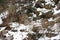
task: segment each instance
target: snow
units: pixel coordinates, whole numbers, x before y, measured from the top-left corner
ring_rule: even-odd
[[[16,22],[13,22],[9,23],[11,27],[18,27],[20,25]]]
[[[54,5],[54,2],[51,2],[51,0],[46,0],[44,1],[48,3],[45,4],[50,4]]]
[[[47,30],[43,30],[43,29],[38,32],[40,33],[47,33]]]
[[[33,25],[32,24],[36,25],[37,26],[41,24],[39,22],[41,21],[37,20],[36,22],[32,21],[32,23],[28,25],[20,24],[19,28],[18,26],[17,29],[19,31],[15,32],[10,31],[8,32],[11,36],[12,34],[14,38],[13,40],[22,40],[27,37],[27,34],[29,33],[33,33],[32,30],[31,30]],[[42,38],[37,39],[39,40],[47,40],[52,39],[50,40],[56,39],[60,39],[60,35],[57,35],[57,36],[50,38],[46,37],[46,36]],[[46,30],[41,30],[38,32],[42,33],[46,33],[48,31]],[[21,32],[20,31],[21,29],[25,29],[27,31],[29,32]],[[58,25],[56,23],[53,27],[53,29],[56,29]],[[16,25],[15,23],[14,25]]]
[[[60,39],[60,35],[58,35],[56,36],[51,38],[52,40],[55,39]]]
[[[9,12],[8,11],[7,9],[5,12],[4,10],[4,12],[0,14],[0,18],[6,18]]]
[[[48,19],[48,21],[54,21],[53,18],[49,18],[51,19]]]
[[[6,18],[8,14],[8,11],[7,10],[5,11],[4,12],[0,14],[0,24],[4,23],[3,22],[1,18]]]
[[[46,40],[44,38],[40,38],[37,40]]]
[[[20,24],[20,27],[19,25],[18,30],[25,29],[27,28],[25,27],[29,27],[22,24]]]
[[[45,2],[50,2],[52,0],[45,0]]]
[[[60,35],[57,35],[57,36],[50,38],[46,37],[42,38],[37,39],[39,40],[55,40],[53,39],[59,40],[60,39]]]
[[[35,16],[36,18],[36,14],[32,13],[34,18]]]
[[[0,19],[0,24],[4,23],[3,22],[1,18]]]
[[[52,11],[44,8],[40,9],[42,8],[37,8],[37,11],[39,11],[43,13],[45,13],[49,11]]]
[[[12,40],[22,40],[27,37],[27,34],[29,33],[25,32],[20,32],[19,30],[16,32],[9,31],[8,33],[11,35],[13,35],[14,39]]]
[[[6,27],[0,27],[0,31],[4,30]]]
[[[57,5],[54,9],[53,7],[54,13],[54,15],[60,13],[60,10],[55,10],[57,9]]]

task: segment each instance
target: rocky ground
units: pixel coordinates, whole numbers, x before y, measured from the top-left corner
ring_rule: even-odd
[[[10,23],[8,23],[8,27],[4,27],[2,26],[0,27],[0,40],[60,40],[60,0],[45,0],[45,1],[44,0],[35,0],[35,2],[33,2],[34,3],[33,8],[35,5],[37,11],[36,11],[34,13],[32,12],[33,16],[32,15],[28,14],[28,16],[32,16],[32,17],[27,17],[27,15],[24,14],[22,14],[19,16],[19,20],[18,21],[19,21],[19,23],[18,22],[10,22]],[[6,18],[8,13],[8,10],[2,13],[2,14],[0,14],[0,24],[2,24],[3,23],[4,26],[3,20],[2,18]],[[7,21],[5,20],[6,21],[5,24],[7,24]],[[22,17],[21,15],[23,15]],[[26,5],[25,5],[26,6]],[[19,10],[19,9],[18,9]],[[21,17],[21,18],[20,18]],[[20,21],[19,21],[20,20]]]

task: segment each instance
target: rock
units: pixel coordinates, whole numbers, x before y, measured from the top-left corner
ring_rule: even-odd
[[[53,15],[53,19],[59,17],[60,15],[60,13],[56,13],[58,14]]]
[[[37,8],[44,8],[44,6],[40,3],[36,3],[35,6]]]
[[[27,36],[29,37],[27,38],[30,38],[34,40],[36,40],[36,34],[30,34],[30,32]]]
[[[22,32],[26,32],[26,30],[22,29],[23,30],[19,30]]]
[[[48,30],[46,31],[51,32],[51,29],[49,28],[46,29]]]
[[[5,40],[13,40],[13,35],[9,35],[11,36],[6,37]]]
[[[33,34],[29,33],[27,36],[29,37],[27,38],[30,38],[34,40],[38,40],[39,38],[44,36],[44,34],[42,33],[35,33],[37,34],[31,33]]]
[[[23,13],[19,15],[18,16],[17,22],[25,25],[29,24],[31,21],[28,17],[28,15],[27,14],[23,14]]]
[[[49,18],[53,17],[53,12],[51,11],[47,11],[49,12],[44,13],[41,15],[40,16],[41,18],[45,18],[49,19]]]
[[[34,16],[33,21],[36,21],[38,19],[35,17]]]
[[[34,15],[31,13],[27,13],[28,17],[32,17]]]
[[[2,29],[1,34],[5,35],[4,34],[8,33],[8,30],[3,30]]]
[[[50,34],[51,33],[56,31],[51,29],[52,28],[47,28],[47,30]]]
[[[37,17],[39,16],[40,12],[36,10],[34,12],[35,15],[36,13]]]
[[[60,1],[58,0],[53,0],[55,3],[56,4]]]
[[[50,33],[46,33],[46,36],[50,38],[56,36],[58,34]]]
[[[26,25],[27,25],[32,21],[29,19],[25,19],[23,24]]]
[[[39,27],[33,27],[32,31],[37,33],[38,31],[39,33]]]
[[[53,25],[54,27],[55,21],[50,21],[49,20],[48,25],[52,27]]]
[[[48,19],[42,19],[41,24],[43,28],[48,28],[48,26],[52,26],[50,27],[54,26],[55,22],[56,21],[48,21]]]
[[[57,10],[59,10],[60,8],[60,3],[58,3],[57,6]]]
[[[47,9],[52,9],[52,5],[50,4],[46,4],[43,6]]]
[[[10,30],[13,32],[17,32],[17,30]]]
[[[36,33],[37,37],[39,38],[44,36],[44,34],[42,33]]]
[[[56,18],[55,17],[55,22],[60,23],[60,16]]]
[[[49,24],[48,26],[48,20],[46,19],[42,19],[41,24],[43,29],[44,28],[48,28]]]
[[[45,3],[45,0],[37,0],[40,1],[38,2]]]
[[[35,5],[36,8],[44,8],[44,4],[43,6],[41,2],[42,2],[44,1],[39,1],[41,0],[37,1],[37,3]]]
[[[11,27],[8,26],[4,29],[7,30],[11,30]]]
[[[36,17],[33,17],[33,21],[39,20],[40,18],[40,16]]]
[[[3,11],[3,8],[4,7],[0,6],[0,15]]]
[[[33,11],[37,9],[34,8],[30,6],[32,5],[26,7],[27,13],[27,14],[30,13],[35,12]]]
[[[28,16],[25,14],[20,14],[18,17],[17,21],[19,22],[17,23],[22,23],[23,25],[24,21],[27,21],[28,20]]]

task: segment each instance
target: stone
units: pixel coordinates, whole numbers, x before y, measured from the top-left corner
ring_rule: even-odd
[[[45,0],[38,0],[35,5],[36,8],[44,8],[44,6]]]
[[[13,32],[17,32],[17,30],[10,30]]]
[[[32,31],[35,32],[39,32],[39,27],[33,27]]]
[[[44,5],[45,9],[52,9],[52,5],[50,4],[46,4]]]
[[[50,33],[46,33],[46,36],[50,38],[56,36],[58,34]]]
[[[53,12],[51,11],[47,11],[49,12],[44,13],[41,15],[40,16],[41,18],[45,18],[49,19],[49,18],[53,17]]]
[[[39,16],[40,12],[36,10],[34,12],[35,15],[36,13],[37,17]]]
[[[59,10],[60,8],[60,3],[57,3],[57,10]]]
[[[41,24],[42,28],[48,28],[49,24],[48,26],[48,20],[46,19],[42,19]]]
[[[53,0],[55,3],[56,4],[60,1],[58,0]]]
[[[60,23],[60,16],[56,18],[55,17],[55,22]]]

